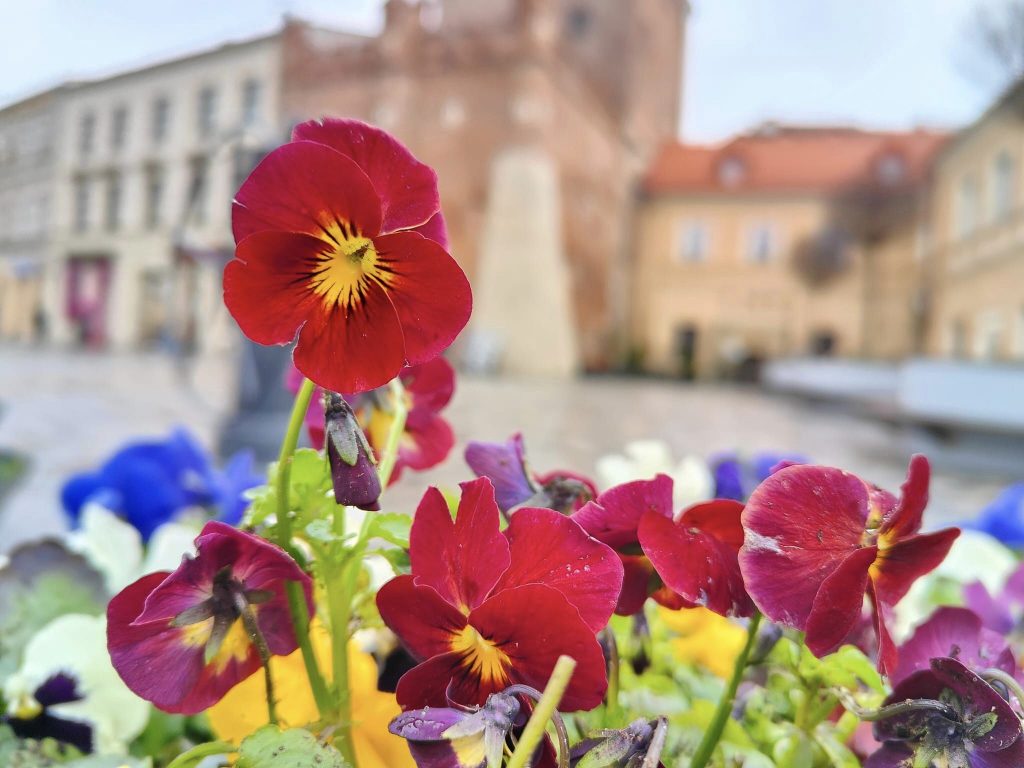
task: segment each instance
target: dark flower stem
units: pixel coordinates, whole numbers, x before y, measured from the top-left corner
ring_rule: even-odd
[[[657,724],[649,746],[643,762],[639,768],[656,768],[660,765],[660,760],[666,741],[668,723],[666,717],[663,716],[658,718]]]
[[[986,669],[979,675],[989,683],[997,682],[1005,686],[1008,690],[1018,701],[1019,706],[1024,707],[1024,689],[1014,677],[999,669]]]
[[[270,666],[271,655],[265,639],[259,627],[254,614],[245,596],[240,593],[234,593],[234,602],[248,636],[255,646],[259,654],[264,673],[266,698],[269,724],[277,725],[276,706],[274,689]]]
[[[619,710],[620,670],[620,657],[616,638],[613,630],[610,626],[602,630],[604,644],[608,652],[608,687],[606,695],[606,706],[608,713],[614,716]]]
[[[275,533],[278,545],[288,552],[292,553],[292,539],[289,497],[292,458],[297,447],[299,436],[315,387],[312,381],[305,379],[296,396],[278,459],[276,483],[277,503]],[[296,582],[288,582],[285,586],[292,622],[314,698],[322,718],[327,719],[332,709],[331,697],[318,666],[309,638],[309,623],[306,602],[301,585]]]
[[[940,701],[929,699],[909,699],[904,701],[888,705],[875,710],[864,710],[844,702],[844,706],[851,711],[861,720],[867,722],[875,722],[916,712],[932,712],[940,715],[951,721],[956,722],[961,718],[951,706]]]
[[[690,768],[704,768],[708,764],[729,720],[736,694],[744,673],[752,650],[756,642],[762,614],[755,611],[749,622],[746,643],[735,663],[733,673],[720,699],[711,721],[690,763]]]

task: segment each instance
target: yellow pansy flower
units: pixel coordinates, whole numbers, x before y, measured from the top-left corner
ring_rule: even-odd
[[[360,768],[416,768],[405,741],[388,731],[388,723],[401,712],[393,694],[377,691],[377,667],[373,657],[351,642],[349,646],[349,671],[352,696],[354,749]],[[237,744],[246,736],[266,724],[265,676],[259,671],[233,688],[222,700],[207,711],[211,727],[218,738]],[[319,719],[319,714],[309,685],[300,650],[289,655],[273,657],[270,664],[276,699],[279,723],[283,728],[304,726]],[[331,668],[330,636],[320,623],[315,621],[310,630],[312,644],[322,671],[329,675]]]
[[[705,608],[699,607],[690,609],[672,610],[658,606],[658,619],[671,630],[674,636],[668,641],[672,652],[678,660],[702,666],[719,677],[726,678],[731,674],[736,659],[746,642],[746,633],[743,628],[730,620]]]

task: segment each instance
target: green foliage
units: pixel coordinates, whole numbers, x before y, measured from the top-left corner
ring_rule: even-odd
[[[349,768],[340,753],[332,746],[320,743],[310,732],[302,729],[281,730],[275,726],[265,726],[243,740],[240,746],[236,768]]]
[[[198,744],[180,755],[170,762],[167,768],[194,768],[202,761],[208,758],[220,755],[226,755],[234,752],[235,748],[232,743],[221,741]]]
[[[298,449],[293,456],[289,481],[289,506],[296,523],[294,529],[304,531],[311,522],[328,518],[334,505],[329,464],[321,452],[310,449]],[[264,525],[270,517],[277,516],[277,494],[275,486],[271,484],[250,491],[252,503],[246,515],[245,524],[252,526]],[[277,474],[276,462],[269,467],[268,477],[275,478]]]
[[[51,768],[57,766],[73,765],[81,755],[77,750],[49,738],[41,740],[19,739],[8,725],[0,725],[0,765],[4,768]]]

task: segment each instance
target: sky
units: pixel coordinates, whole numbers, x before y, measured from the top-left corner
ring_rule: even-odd
[[[767,120],[806,124],[851,124],[874,128],[955,127],[973,120],[997,94],[1000,83],[971,44],[971,17],[979,3],[1001,0],[691,0],[681,133],[688,141],[717,141]],[[0,105],[69,78],[99,76],[275,29],[285,13],[372,34],[381,25],[381,0],[4,0],[0,0]]]

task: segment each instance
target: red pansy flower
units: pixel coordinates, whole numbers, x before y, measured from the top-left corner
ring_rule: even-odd
[[[832,652],[842,643],[859,617],[866,591],[872,599],[879,644],[879,667],[890,674],[895,668],[898,654],[888,628],[893,608],[917,578],[931,571],[944,559],[960,530],[948,529],[932,534],[918,534],[928,497],[929,464],[923,456],[912,457],[900,499],[840,469],[807,465],[788,467],[764,480],[751,496],[742,517],[746,537],[739,561],[750,595],[763,613],[772,620],[805,631],[808,648],[818,656]]]
[[[578,664],[561,705],[567,711],[593,708],[601,703],[607,684],[603,653],[595,635],[608,622],[621,586],[622,569],[612,550],[588,536],[576,523],[550,509],[521,509],[504,532],[499,529],[499,512],[490,480],[483,478],[462,484],[462,495],[454,522],[441,492],[431,487],[417,509],[410,537],[411,575],[397,577],[383,586],[376,598],[382,618],[421,663],[401,677],[395,695],[404,709],[448,705],[483,706],[488,696],[518,682],[543,689],[560,654],[572,656]]]
[[[450,363],[442,356],[426,363],[405,368],[399,376],[405,391],[405,404],[408,411],[405,428],[400,441],[397,460],[389,482],[396,482],[404,468],[421,471],[434,467],[446,459],[455,442],[454,432],[441,413],[450,401],[455,389],[455,373]],[[356,395],[345,395],[379,460],[386,444],[394,416],[394,395],[388,386]],[[313,448],[320,449],[324,446],[324,417],[323,390],[317,389],[304,420]],[[288,387],[297,392],[302,380],[302,374],[293,368],[288,375]]]
[[[451,344],[469,319],[472,293],[463,271],[446,251],[435,173],[386,132],[352,119],[302,123],[294,129],[292,142],[274,150],[258,165],[236,194],[232,215],[237,255],[224,272],[224,302],[246,336],[261,344],[285,344],[299,337],[292,357],[298,370],[324,388],[339,393],[363,392],[387,383],[407,364],[421,364],[436,357]]]
[[[494,443],[471,441],[466,447],[464,456],[468,465],[478,477],[487,477],[494,484],[498,506],[504,514],[519,506],[542,507],[554,509],[566,514],[578,509],[597,495],[596,487],[590,479],[568,470],[556,470],[541,474],[532,472],[527,461],[524,442],[521,434],[517,433],[504,443]]]
[[[674,518],[672,508],[673,480],[661,473],[653,479],[628,482],[609,489],[571,516],[591,535],[617,550],[625,567],[625,579],[616,610],[621,616],[639,612],[648,596],[672,609],[702,605],[722,615],[749,616],[754,607],[746,593],[737,562],[737,553],[744,540],[740,521],[743,503],[727,499],[717,499],[692,505]]]
[[[197,556],[185,557],[176,571],[151,573],[123,589],[108,605],[108,647],[114,667],[131,690],[166,712],[193,714],[205,710],[221,699],[230,689],[260,668],[260,657],[241,620],[241,608],[251,611],[272,655],[288,655],[297,648],[284,587],[288,580],[302,583],[311,614],[313,609],[311,580],[283,550],[260,538],[215,521],[207,523],[196,540]]]

